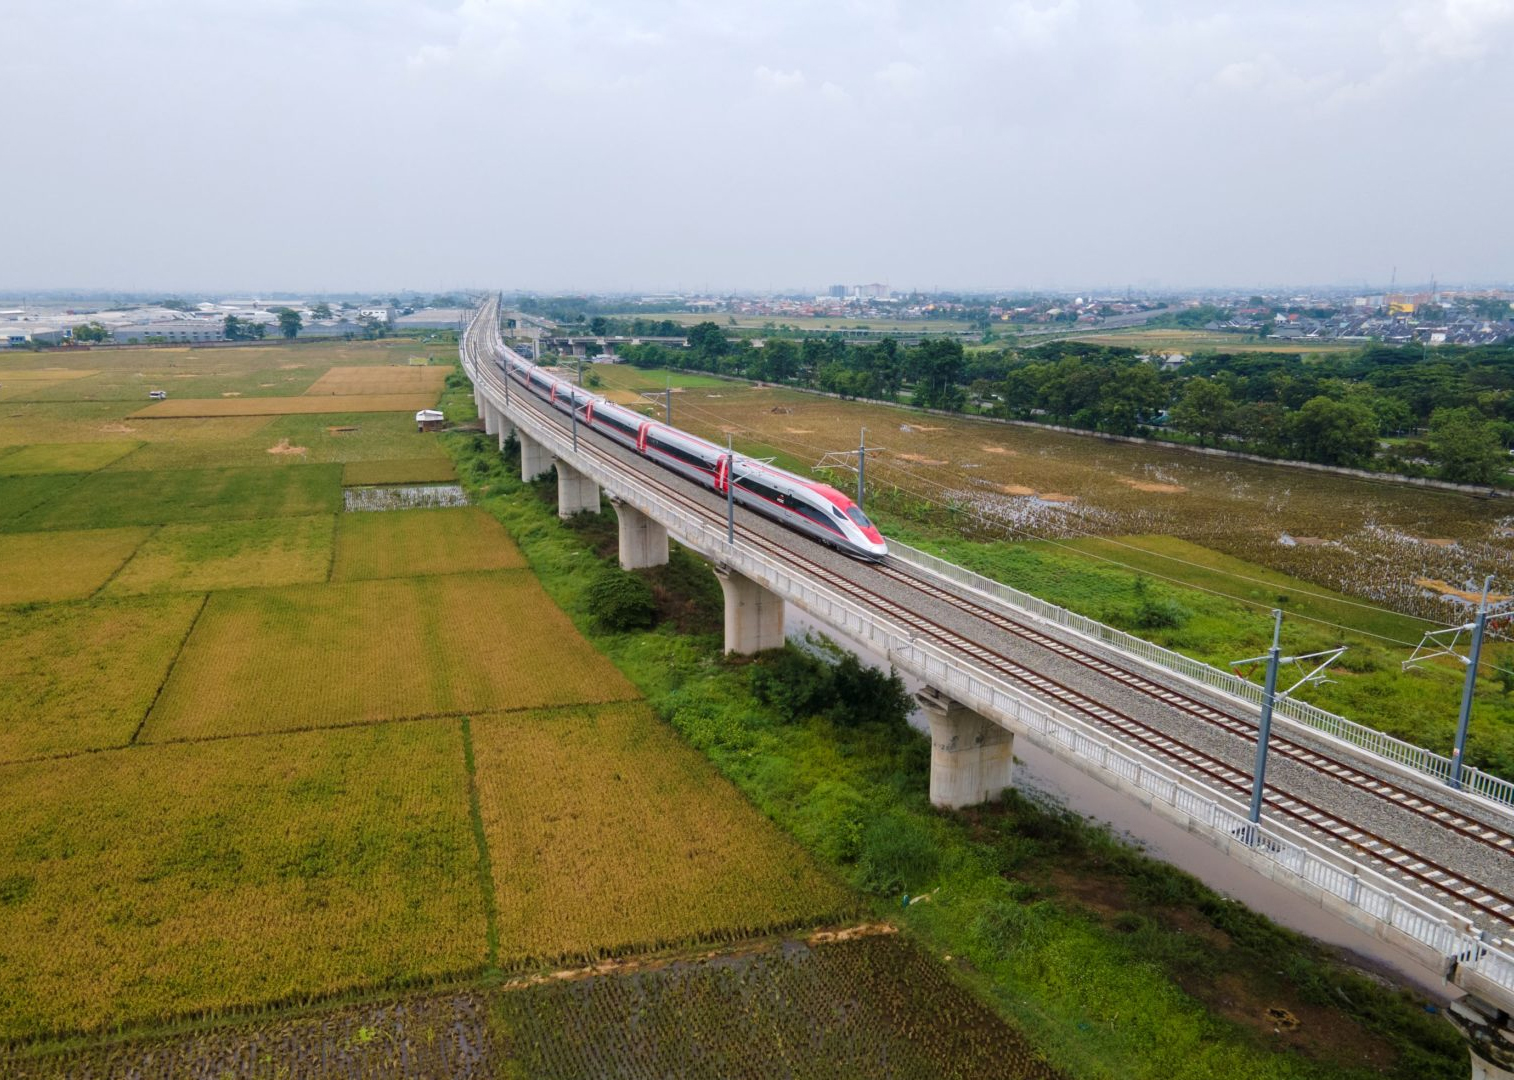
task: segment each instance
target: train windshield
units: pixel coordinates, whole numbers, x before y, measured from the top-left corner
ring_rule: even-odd
[[[865,529],[872,527],[872,523],[866,516],[859,507],[854,504],[846,508],[846,515],[859,527]]]

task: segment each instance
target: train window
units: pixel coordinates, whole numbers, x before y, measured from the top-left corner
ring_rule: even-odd
[[[848,517],[861,528],[869,528],[873,527],[871,522],[858,506],[849,506],[846,512]]]

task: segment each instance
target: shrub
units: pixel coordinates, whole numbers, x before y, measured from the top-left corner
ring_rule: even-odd
[[[643,579],[632,573],[617,569],[605,571],[588,589],[585,596],[591,615],[600,628],[607,631],[617,632],[649,628],[655,620],[655,603],[651,588]]]
[[[893,811],[873,818],[864,826],[858,860],[858,885],[865,890],[886,896],[908,891],[917,891],[927,886],[939,868],[939,843],[922,822],[903,812]]]

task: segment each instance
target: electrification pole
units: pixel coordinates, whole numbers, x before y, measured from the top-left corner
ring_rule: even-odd
[[[1280,656],[1280,635],[1283,612],[1279,609],[1274,609],[1274,636],[1269,652],[1263,701],[1261,709],[1249,820],[1254,825],[1258,824],[1264,792],[1268,747]]]
[[[1467,668],[1452,758],[1450,785],[1459,791],[1462,787],[1463,762],[1479,660],[1487,618],[1488,596],[1493,578],[1491,575],[1486,578],[1476,618],[1473,625],[1472,636],[1467,663]]]
[[[863,507],[865,488],[865,456],[866,452],[865,439],[866,428],[860,430],[858,452],[858,473],[856,502],[860,511]]]
[[[734,455],[732,445],[732,436],[728,434],[727,474],[726,478],[727,490],[727,508],[728,544],[734,544]]]

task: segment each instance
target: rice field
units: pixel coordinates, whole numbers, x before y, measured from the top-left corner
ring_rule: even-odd
[[[331,564],[335,520],[331,514],[305,517],[167,525],[157,530],[116,574],[105,591],[109,596],[168,591],[202,591],[326,582]]]
[[[511,571],[213,593],[142,731],[142,741],[165,742],[338,726],[403,718],[629,699],[636,693],[614,667],[577,634],[569,620],[527,572]]]
[[[96,471],[129,456],[144,444],[134,441],[98,442],[44,444],[24,446],[0,458],[0,475],[25,475],[59,473],[84,473]]]
[[[526,561],[516,545],[495,518],[473,507],[344,514],[339,521],[331,580],[338,581],[407,577],[460,572],[525,568]]]
[[[55,492],[41,485],[39,502],[29,512],[8,522],[0,520],[0,531],[32,531],[107,527],[125,525],[296,517],[335,512],[340,508],[340,466],[313,465],[303,468],[274,470],[257,468],[97,472]],[[53,477],[31,477],[27,480],[56,483]],[[0,493],[8,481],[0,480]]]
[[[93,406],[26,403],[0,407],[0,447],[33,444],[95,442],[118,443],[146,442],[155,446],[166,443],[210,444],[250,437],[272,421],[272,417],[192,418],[146,422],[125,420],[134,407],[115,403]]]
[[[306,396],[386,395],[427,394],[439,394],[452,367],[450,363],[445,365],[411,366],[332,366],[304,392]]]
[[[0,762],[125,746],[139,728],[205,599],[202,595],[178,595],[51,605],[0,612],[0,729]]]
[[[821,872],[792,839],[781,835],[723,779],[706,758],[684,742],[640,702],[476,717],[470,725],[482,823],[493,866],[501,964],[507,967],[541,959],[581,960],[693,941],[727,941],[797,925],[811,925],[852,914],[858,901],[839,883]]]
[[[450,461],[434,435],[417,433],[412,413],[319,413],[315,414],[260,418],[258,429],[244,436],[215,440],[163,440],[151,442],[116,468],[129,468],[133,471],[220,467],[284,467],[288,465],[393,461],[430,462],[434,471],[450,470]],[[212,422],[185,420],[132,421],[149,431],[156,426]]]
[[[485,916],[470,820],[462,742],[456,722],[428,722],[263,738],[254,749],[241,740],[103,752],[57,761],[0,765],[0,888],[6,915],[0,922],[0,1040],[69,1031],[99,1032],[123,1023],[160,1021],[186,1014],[309,1000],[360,987],[414,983],[481,969],[485,961]]]
[[[173,399],[158,402],[130,414],[131,419],[307,414],[323,413],[412,412],[435,406],[437,393],[412,393],[396,394],[358,394],[271,398],[261,397],[234,397],[210,399]]]
[[[84,479],[84,474],[33,474],[17,477],[0,476],[0,532],[16,530],[29,513],[50,500],[63,497],[74,486]]]
[[[68,532],[0,534],[0,605],[80,599],[92,595],[118,571],[153,531],[145,527]]]
[[[458,478],[451,460],[444,457],[398,460],[353,461],[343,469],[343,487],[359,486],[416,484],[453,482]]]

